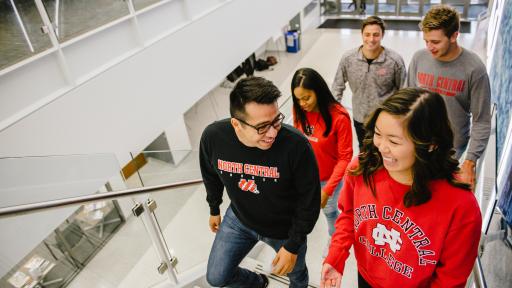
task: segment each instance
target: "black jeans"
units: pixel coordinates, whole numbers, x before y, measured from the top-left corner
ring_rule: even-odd
[[[359,272],[358,274],[358,288],[372,288],[369,284],[362,276]]]
[[[358,122],[354,120],[353,122],[357,136],[358,141],[359,145],[359,150],[361,150],[363,143],[363,141],[365,134],[364,124],[360,122]]]

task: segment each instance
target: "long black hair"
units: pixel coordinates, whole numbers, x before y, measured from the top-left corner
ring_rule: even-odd
[[[451,185],[469,190],[469,185],[458,181],[453,176],[458,170],[458,162],[453,156],[455,152],[453,148],[453,135],[444,101],[439,94],[422,89],[414,88],[400,89],[388,98],[370,115],[365,124],[366,133],[363,141],[363,145],[359,157],[359,166],[349,172],[353,175],[363,175],[364,182],[371,188],[372,193],[376,195],[372,174],[383,166],[382,157],[373,142],[376,121],[382,111],[393,115],[402,117],[405,129],[414,144],[415,152],[415,161],[412,168],[413,183],[410,190],[405,195],[403,200],[406,207],[415,206],[428,202],[432,196],[429,187],[429,181],[437,179],[446,179]]]
[[[308,123],[305,113],[300,106],[299,101],[295,98],[294,89],[298,87],[314,91],[317,99],[317,105],[326,127],[323,136],[326,137],[330,133],[332,125],[332,117],[329,109],[331,105],[338,104],[324,79],[322,77],[318,72],[310,68],[301,68],[294,73],[291,84],[291,90],[293,102],[294,118],[295,123],[300,124],[305,134],[310,134],[312,133],[305,128],[311,123]]]

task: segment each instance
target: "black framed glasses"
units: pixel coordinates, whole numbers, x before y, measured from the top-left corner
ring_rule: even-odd
[[[256,130],[258,134],[264,134],[269,131],[270,127],[272,127],[276,129],[280,128],[285,117],[285,115],[281,113],[279,113],[279,115],[271,122],[267,124],[263,124],[258,126],[254,126],[238,118],[235,118],[235,119],[248,126]]]

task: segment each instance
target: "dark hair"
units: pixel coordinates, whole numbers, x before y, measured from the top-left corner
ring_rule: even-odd
[[[427,32],[440,29],[443,30],[444,34],[449,38],[456,32],[459,31],[460,21],[459,14],[456,9],[448,5],[436,5],[429,10],[424,17],[420,23],[419,26],[422,31]]]
[[[260,77],[252,76],[239,80],[230,94],[230,113],[232,118],[241,118],[243,119],[246,113],[245,106],[247,103],[254,102],[260,104],[271,104],[277,101],[281,94],[280,90],[270,81]]]
[[[293,102],[294,120],[296,124],[300,123],[302,130],[307,134],[311,133],[305,128],[309,125],[306,116],[294,94],[294,89],[298,87],[314,91],[316,95],[318,108],[326,126],[323,136],[325,137],[330,133],[332,125],[332,117],[329,110],[330,106],[333,105],[339,104],[333,96],[327,84],[320,74],[311,68],[302,68],[297,70],[293,76],[291,84],[291,90]]]
[[[456,181],[454,175],[458,170],[458,161],[452,157],[455,152],[453,148],[453,135],[443,98],[437,93],[417,88],[400,89],[387,99],[370,115],[365,124],[366,133],[359,158],[359,166],[349,172],[353,175],[363,175],[364,182],[371,188],[373,194],[376,195],[372,174],[383,166],[382,158],[373,142],[374,131],[376,122],[381,112],[386,112],[392,115],[403,117],[404,126],[410,138],[414,144],[415,152],[415,161],[412,168],[413,182],[410,190],[405,195],[403,200],[406,207],[418,205],[428,202],[431,198],[431,192],[429,188],[429,181],[436,179],[445,179],[454,186],[469,189],[469,185]]]
[[[385,33],[385,28],[386,26],[384,22],[380,17],[376,16],[370,16],[363,20],[361,28],[361,33],[362,33],[365,27],[369,25],[379,25],[382,31],[382,35],[386,34]]]

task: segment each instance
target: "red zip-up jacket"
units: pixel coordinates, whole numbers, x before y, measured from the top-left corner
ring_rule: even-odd
[[[342,179],[345,173],[346,168],[353,156],[351,123],[349,114],[344,107],[338,104],[335,104],[330,107],[330,111],[332,118],[332,124],[330,133],[325,138],[323,135],[326,127],[323,118],[319,112],[305,112],[306,117],[309,124],[309,128],[313,133],[310,135],[306,135],[313,148],[316,160],[318,164],[321,181],[327,181],[326,185],[322,189],[330,196],[338,184]],[[304,130],[298,121],[294,121],[294,126],[304,133]]]

